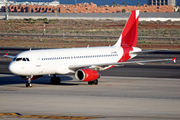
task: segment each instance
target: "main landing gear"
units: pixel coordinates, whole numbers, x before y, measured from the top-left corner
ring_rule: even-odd
[[[98,79],[97,79],[93,81],[89,81],[88,84],[91,85],[98,85]]]
[[[28,76],[28,83],[26,83],[26,87],[32,87],[31,80],[31,76]]]
[[[51,78],[51,84],[60,84],[61,82],[61,81],[60,77],[56,77],[56,75],[52,75],[54,76]]]

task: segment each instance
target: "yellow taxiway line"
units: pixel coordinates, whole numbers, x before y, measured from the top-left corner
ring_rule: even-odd
[[[34,118],[49,119],[74,119],[79,120],[92,119],[96,119],[101,117],[90,117],[76,116],[61,116],[47,115],[21,115],[18,113],[0,113],[0,116],[13,116],[13,118]]]

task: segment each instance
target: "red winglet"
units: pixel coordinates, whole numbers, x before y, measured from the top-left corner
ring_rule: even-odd
[[[8,52],[4,55],[8,55],[9,54],[9,50]]]
[[[9,50],[8,52],[4,55],[8,55],[9,54]],[[7,56],[6,58],[8,58]]]
[[[176,56],[172,59],[175,64],[176,62],[176,57],[178,56]]]

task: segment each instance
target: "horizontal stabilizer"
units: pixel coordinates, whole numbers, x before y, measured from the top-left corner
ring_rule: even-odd
[[[141,54],[145,54],[157,52],[161,52],[168,51],[168,49],[161,49],[157,50],[145,50],[136,52],[132,52],[131,50],[130,54],[137,54],[137,55]]]

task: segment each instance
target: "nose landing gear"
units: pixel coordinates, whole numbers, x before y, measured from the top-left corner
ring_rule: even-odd
[[[30,87],[31,88],[32,87],[31,80],[32,76],[27,76],[28,78],[28,83],[26,83],[26,87]]]

